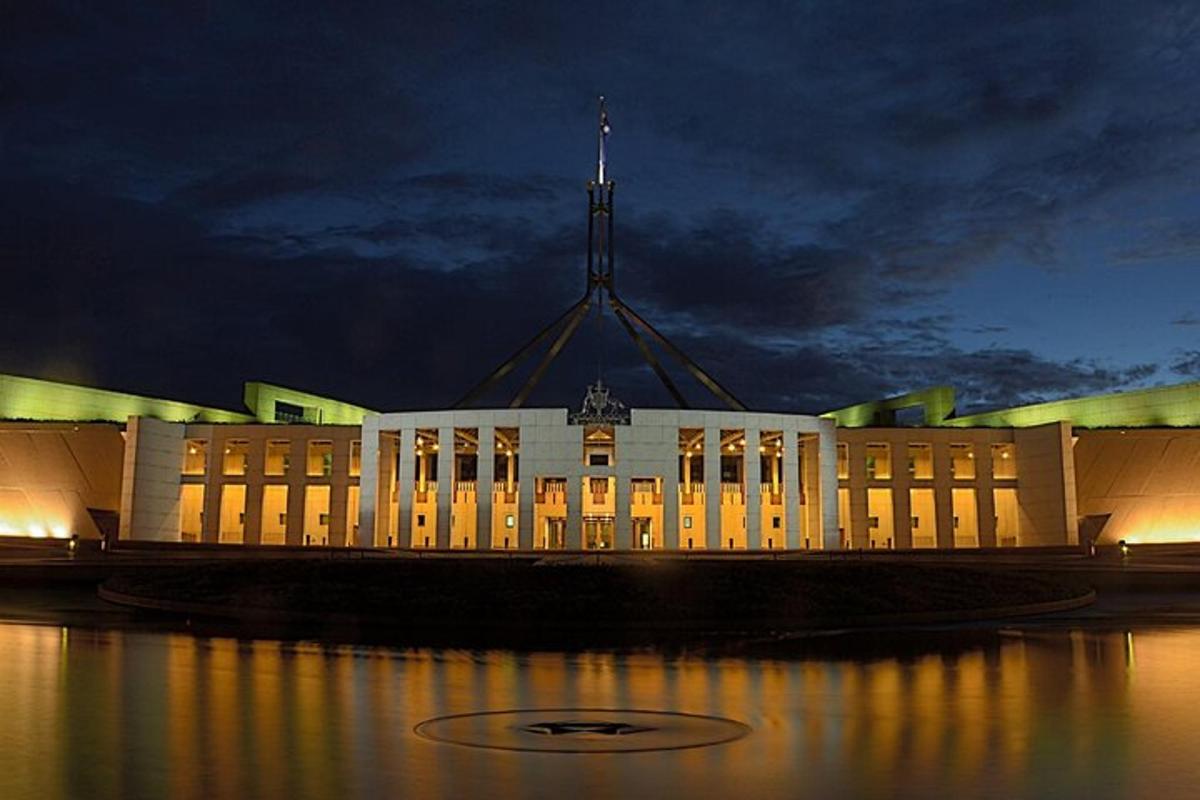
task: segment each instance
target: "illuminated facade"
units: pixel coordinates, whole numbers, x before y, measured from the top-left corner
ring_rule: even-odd
[[[0,377],[0,536],[100,538],[244,545],[348,546],[459,551],[953,549],[1070,545],[1085,541],[1200,541],[1200,383],[1068,401],[955,418],[953,391],[944,387],[813,416],[732,411],[633,409],[616,419],[587,419],[560,409],[453,410],[386,414],[267,384],[247,383],[244,413],[30,379]],[[918,412],[919,425],[897,424],[906,409]]]

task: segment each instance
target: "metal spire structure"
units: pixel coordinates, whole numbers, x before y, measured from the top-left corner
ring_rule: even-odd
[[[605,300],[646,361],[680,408],[689,408],[688,403],[651,348],[643,333],[669,353],[715,397],[732,410],[747,410],[742,403],[654,327],[621,300],[615,291],[614,210],[615,183],[609,178],[607,170],[607,138],[611,131],[604,96],[599,97],[598,141],[598,158],[595,179],[588,181],[588,243],[585,290],[580,299],[502,363],[455,404],[456,409],[469,406],[490,390],[549,339],[551,343],[525,382],[509,404],[510,409],[521,407],[559,354],[578,329],[593,305],[603,307]]]

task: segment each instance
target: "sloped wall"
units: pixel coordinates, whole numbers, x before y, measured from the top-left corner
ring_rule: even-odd
[[[1111,515],[1099,534],[1100,543],[1113,543],[1123,539],[1130,542],[1167,542],[1200,541],[1200,429],[1131,429],[1127,430],[1080,431],[1074,448],[1079,513],[1082,517]]]
[[[0,535],[66,538],[75,533],[82,538],[99,538],[100,533],[88,512],[88,507],[116,513],[120,507],[121,483],[124,440],[119,425],[106,423],[0,423]]]

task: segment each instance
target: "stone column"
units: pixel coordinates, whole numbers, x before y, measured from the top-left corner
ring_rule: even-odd
[[[824,549],[833,550],[840,549],[841,545],[838,530],[837,430],[835,421],[828,419],[819,420],[819,454],[817,467],[819,472],[821,520],[819,535],[822,539]]]
[[[976,479],[974,483],[976,491],[977,515],[979,546],[984,547],[997,547],[994,495],[994,477],[990,442],[976,442]]]
[[[893,532],[896,549],[908,549],[912,547],[911,505],[910,484],[906,481],[897,481],[893,486]]]
[[[799,434],[795,429],[785,429],[782,434],[783,449],[782,456],[783,487],[785,538],[784,546],[789,549],[799,549],[803,547],[800,534],[801,526],[801,515],[806,507],[799,504],[800,490],[800,459]]]
[[[747,549],[756,550],[763,548],[762,525],[761,492],[762,479],[761,468],[761,430],[756,427],[746,427],[744,431],[745,445],[743,449],[743,476],[745,487],[745,515],[746,543]]]
[[[295,464],[288,472],[288,488],[285,537],[285,543],[289,545],[301,545],[305,544],[304,515],[306,497],[305,468],[302,460],[298,469]]]
[[[721,443],[721,432],[719,427],[705,427],[704,438],[704,468],[706,548],[711,549],[720,549],[722,545],[721,513],[722,490],[720,473]]]
[[[214,426],[213,434],[209,444],[210,449],[206,466],[204,506],[201,536],[201,541],[205,543],[214,543],[219,541],[220,510],[223,476],[223,458],[225,442]]]
[[[438,430],[437,479],[436,548],[441,549],[449,549],[451,532],[451,516],[453,512],[453,501],[456,477],[454,468],[455,456],[455,427],[440,427]]]
[[[911,504],[910,490],[912,478],[908,466],[907,441],[891,440],[890,445],[891,449],[892,475],[893,533],[895,549],[908,549],[912,547]]]
[[[416,427],[410,424],[398,431],[398,439],[395,445],[397,454],[397,479],[396,492],[398,501],[397,542],[397,547],[408,548],[412,547],[412,506],[414,494],[416,458],[415,451]]]
[[[644,429],[631,426],[616,426],[615,432],[616,458],[614,487],[615,491],[615,512],[614,549],[624,551],[631,550],[633,546],[632,538],[631,499],[634,456],[638,456],[637,464],[642,465],[641,457],[644,446]]]
[[[376,414],[365,417],[361,429],[361,457],[358,540],[356,544],[360,547],[370,547],[386,543],[387,503],[379,504],[379,489],[381,482],[381,452],[379,432],[379,419]],[[377,533],[377,526],[381,521],[383,525],[383,534]],[[381,506],[384,511],[379,513]]]
[[[345,547],[347,543],[347,533],[348,483],[344,475],[339,479],[336,472],[330,484],[329,523],[329,546]]]
[[[849,443],[849,464],[850,526],[849,537],[852,549],[869,549],[868,510],[866,484],[866,442],[852,439]]]
[[[265,439],[258,437],[248,438],[249,443],[248,447],[246,473],[244,477],[246,488],[246,504],[244,509],[243,544],[261,544],[262,489],[265,466]]]
[[[535,455],[542,445],[532,431],[536,428],[532,425],[520,425],[519,430],[519,458],[517,471],[518,501],[519,514],[516,546],[523,550],[532,549],[534,530],[534,507],[536,500],[536,476],[541,465]],[[567,536],[571,535],[569,525]]]
[[[571,550],[582,549],[584,545],[583,540],[583,523],[582,506],[585,493],[591,489],[584,481],[582,475],[566,474],[565,478],[566,482],[566,499],[567,509],[565,539],[565,548]],[[540,540],[543,532],[539,530],[533,532],[533,538]]]
[[[663,528],[661,532],[661,541],[663,549],[679,549],[681,542],[681,534],[679,526],[679,487],[677,458],[668,462],[664,462],[662,470],[661,493],[663,508]],[[672,428],[671,433],[677,442],[678,436],[677,429]],[[668,443],[663,443],[663,447],[669,447]]]
[[[951,459],[949,442],[943,440],[934,442],[934,483],[936,518],[937,548],[950,549],[954,547],[954,534],[952,492],[954,481],[951,475]]]
[[[347,524],[347,489],[349,481],[350,438],[335,437],[332,441],[332,469],[328,480],[330,488],[328,538],[329,546],[346,546]]]
[[[481,550],[490,549],[492,544],[492,529],[495,450],[495,439],[494,426],[482,426],[478,426],[478,438],[476,480],[476,549]]]

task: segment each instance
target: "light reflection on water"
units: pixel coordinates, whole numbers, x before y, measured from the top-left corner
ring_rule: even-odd
[[[1159,629],[1136,633],[1033,630],[968,636],[948,632],[900,656],[846,652],[799,660],[669,657],[646,654],[537,654],[372,648],[201,638],[186,635],[0,624],[0,798],[204,797],[661,797],[1017,796],[1168,797],[1189,795],[1200,779],[1200,684],[1194,666],[1200,629]],[[429,717],[483,710],[539,707],[622,707],[679,711],[740,719],[755,730],[735,743],[702,749],[628,755],[561,755],[478,750],[423,740],[411,728]]]

